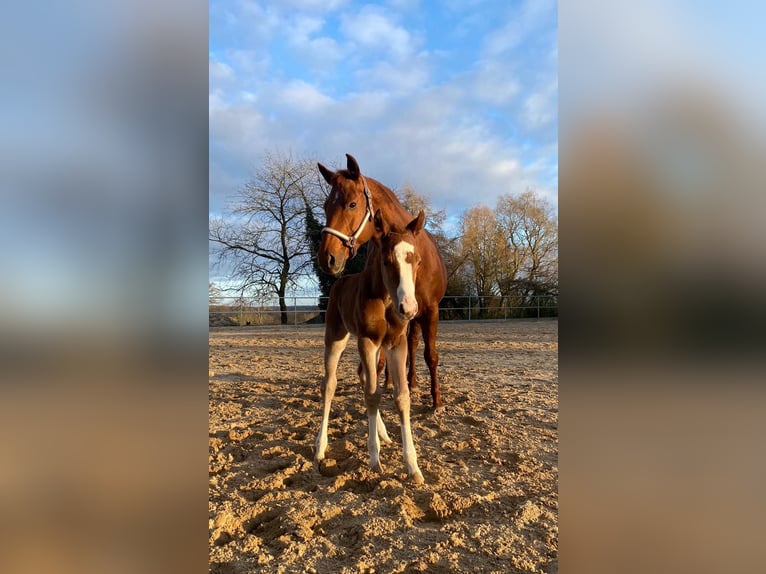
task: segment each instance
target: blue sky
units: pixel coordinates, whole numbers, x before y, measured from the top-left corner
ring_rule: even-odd
[[[364,173],[395,189],[407,184],[430,198],[434,207],[454,218],[471,206],[483,203],[493,206],[498,195],[535,188],[557,206],[558,152],[557,3],[545,0],[524,2],[467,0],[428,1],[404,0],[370,3],[343,0],[287,0],[264,2],[244,1],[210,2],[209,77],[210,151],[210,214],[219,214],[250,175],[264,150],[277,150],[314,157],[329,167],[344,166],[347,151],[356,157]]]

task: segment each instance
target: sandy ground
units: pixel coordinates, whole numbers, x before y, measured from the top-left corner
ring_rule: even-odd
[[[558,405],[557,320],[520,320],[504,322],[441,322],[438,345],[445,412],[435,416],[429,410],[428,378],[422,354],[417,358],[420,387],[413,396],[412,427],[425,485],[408,483],[401,456],[401,436],[390,390],[385,391],[381,404],[384,421],[394,442],[381,448],[382,476],[368,469],[366,414],[356,372],[358,355],[353,337],[341,360],[338,373],[339,382],[330,422],[328,460],[321,473],[313,465],[313,444],[320,423],[319,387],[322,375],[323,328],[319,326],[210,330],[209,466],[209,526],[210,568],[212,573],[277,572],[556,572],[558,539],[557,448]]]

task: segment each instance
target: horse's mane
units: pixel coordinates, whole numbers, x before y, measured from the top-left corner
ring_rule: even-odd
[[[402,220],[396,223],[405,224],[411,220],[414,215],[409,213],[401,204],[399,199],[393,191],[376,179],[366,176],[364,176],[369,188],[375,188],[375,192],[384,196],[397,216]],[[347,169],[340,169],[335,172],[335,178],[342,177],[349,180],[357,180],[356,176]]]
[[[412,219],[413,215],[408,212],[401,204],[398,198],[392,190],[383,184],[376,180],[371,178],[366,178],[369,188],[371,184],[375,186],[378,193],[384,195],[389,201],[390,205],[399,217],[401,217],[401,221],[391,223],[397,223],[401,225],[406,225]]]

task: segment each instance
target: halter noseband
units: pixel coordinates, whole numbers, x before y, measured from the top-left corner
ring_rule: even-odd
[[[354,257],[357,250],[356,241],[363,231],[367,221],[373,219],[372,202],[371,195],[364,177],[360,175],[363,183],[366,202],[366,213],[356,231],[350,236],[329,227],[324,227],[321,232],[328,233],[337,237],[342,240],[344,246],[348,247],[350,251],[350,259]]]

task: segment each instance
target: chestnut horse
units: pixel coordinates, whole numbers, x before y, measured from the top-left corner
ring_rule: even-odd
[[[380,391],[378,387],[378,359],[383,348],[393,382],[395,403],[400,419],[404,460],[408,475],[415,483],[423,483],[423,477],[418,465],[410,424],[410,392],[404,381],[407,352],[406,332],[408,323],[419,311],[415,287],[421,260],[417,251],[417,237],[421,234],[424,218],[423,211],[404,228],[387,224],[378,209],[374,217],[375,243],[379,248],[369,255],[367,265],[361,273],[346,276],[338,280],[332,287],[326,316],[324,365],[325,371],[322,387],[323,416],[316,442],[315,462],[320,466],[324,459],[328,443],[327,434],[331,403],[337,384],[336,371],[339,360],[351,333],[357,337],[361,362],[358,373],[363,386],[369,426],[368,445],[371,469],[382,472],[379,456],[380,441],[391,442],[379,413]]]
[[[347,260],[354,256],[358,247],[370,240],[374,234],[374,228],[366,223],[373,217],[373,209],[380,209],[383,220],[403,228],[412,218],[389,188],[374,179],[363,176],[354,157],[347,153],[347,169],[332,172],[319,162],[318,167],[324,178],[332,188],[324,204],[326,222],[317,256],[320,269],[337,277],[341,274]],[[424,356],[430,372],[432,405],[435,410],[441,410],[443,406],[437,370],[438,356],[435,344],[439,317],[438,306],[446,291],[447,279],[446,269],[432,236],[425,230],[416,237],[416,248],[421,257],[422,263],[415,287],[419,311],[410,323],[408,335],[409,364],[408,379],[410,390],[417,388],[415,357],[420,333],[422,328],[425,349]],[[368,258],[373,256],[376,247],[373,242],[368,249]]]

